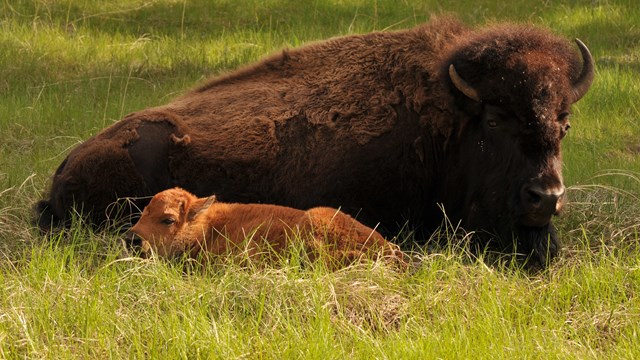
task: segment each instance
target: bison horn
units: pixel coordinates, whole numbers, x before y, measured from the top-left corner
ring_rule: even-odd
[[[578,39],[575,40],[581,52],[583,60],[583,65],[582,70],[577,80],[574,82],[572,87],[573,91],[573,104],[579,100],[586,94],[590,87],[592,83],[594,76],[594,62],[592,56],[590,52],[584,43]]]
[[[478,93],[475,89],[459,76],[453,64],[449,65],[449,75],[455,87],[465,95],[470,98],[478,102],[482,101],[481,100]]]

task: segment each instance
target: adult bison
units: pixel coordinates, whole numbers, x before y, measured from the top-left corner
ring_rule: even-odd
[[[372,227],[381,222],[380,228],[392,233],[409,221],[410,226],[426,233],[439,227],[444,214],[467,230],[482,230],[485,235],[476,237],[480,245],[531,255],[532,263],[544,264],[558,252],[559,242],[550,218],[562,208],[565,190],[561,173],[561,141],[569,129],[570,106],[587,93],[594,75],[593,59],[584,44],[576,40],[581,56],[570,43],[544,29],[518,24],[500,24],[474,31],[451,18],[441,18],[409,30],[340,37],[283,52],[244,69],[214,79],[166,105],[131,114],[72,150],[55,173],[48,199],[37,203],[39,226],[44,229],[67,223],[75,208],[94,225],[108,219],[110,206],[118,198],[148,196],[177,185],[201,197],[216,194],[221,201],[274,203],[303,209],[318,206],[338,207]],[[148,198],[138,202],[140,209]]]

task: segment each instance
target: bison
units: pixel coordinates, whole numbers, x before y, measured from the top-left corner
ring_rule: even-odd
[[[120,198],[138,198],[136,206],[145,206],[145,197],[178,185],[200,197],[215,193],[224,202],[267,203],[305,209],[317,206],[338,207],[372,227],[379,223],[384,234],[392,234],[408,224],[422,240],[441,225],[445,213],[451,222],[475,233],[474,242],[480,246],[510,253],[516,252],[543,266],[559,252],[560,244],[551,218],[562,209],[566,194],[562,176],[561,142],[570,128],[570,106],[586,94],[594,77],[594,63],[587,47],[577,39],[578,53],[571,43],[541,27],[508,23],[473,29],[452,18],[442,17],[408,30],[339,37],[282,52],[247,67],[213,79],[165,105],[132,113],[73,149],[54,174],[48,198],[36,204],[40,227],[44,230],[67,224],[74,210],[96,226],[115,216],[109,206]],[[134,211],[124,208],[116,215],[122,217]]]
[[[215,195],[200,199],[181,188],[174,188],[157,193],[145,208],[138,222],[130,229],[127,237],[139,243],[144,255],[154,253],[161,257],[172,258],[179,256],[197,258],[200,254],[227,255],[251,259],[273,259],[275,255],[283,255],[288,249],[299,250],[311,261],[322,258],[330,269],[348,265],[362,258],[375,258],[380,255],[391,264],[406,270],[409,258],[396,245],[389,242],[377,232],[336,209],[323,207],[317,207],[304,211],[287,207],[265,204],[222,203],[217,201]],[[296,240],[302,240],[302,244],[296,244]]]

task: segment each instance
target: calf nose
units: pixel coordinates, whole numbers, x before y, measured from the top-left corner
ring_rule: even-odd
[[[562,203],[562,199],[565,193],[565,187],[561,185],[559,186],[547,187],[534,183],[523,185],[521,192],[521,198],[524,212],[532,226],[542,226],[547,224],[550,220],[551,216],[559,211]]]
[[[128,231],[125,235],[126,239],[130,242],[130,244],[134,247],[140,248],[142,245],[142,238],[140,237],[135,233],[131,231]]]
[[[141,237],[132,231],[130,230],[124,234],[124,238],[125,242],[131,251],[140,256],[145,258],[145,255],[148,251],[148,243]]]

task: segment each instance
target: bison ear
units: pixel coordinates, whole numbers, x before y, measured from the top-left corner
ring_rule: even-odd
[[[189,212],[189,208],[187,204],[187,201],[180,201],[179,205],[180,217],[183,218],[187,213],[188,210]]]
[[[198,217],[200,215],[208,210],[217,200],[217,199],[215,195],[211,195],[203,201],[197,203],[192,205],[189,212],[188,216],[188,220],[191,221]]]

